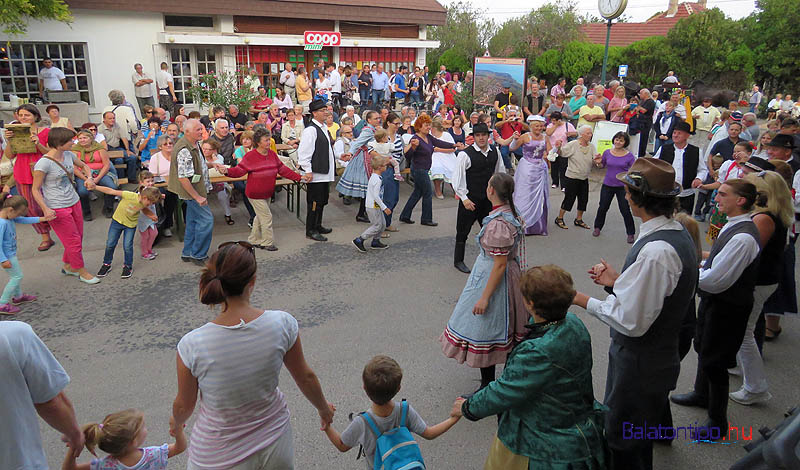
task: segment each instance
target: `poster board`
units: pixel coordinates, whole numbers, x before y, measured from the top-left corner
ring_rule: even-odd
[[[628,124],[606,121],[598,121],[596,124],[592,139],[592,141],[598,153],[601,154],[606,150],[613,148],[613,136],[619,132],[628,132]]]
[[[526,89],[526,58],[510,58],[476,57],[474,61],[473,91],[474,103],[482,105],[493,105],[495,96],[502,92],[503,84],[508,83],[510,87],[511,95],[519,98],[519,105],[523,106]]]

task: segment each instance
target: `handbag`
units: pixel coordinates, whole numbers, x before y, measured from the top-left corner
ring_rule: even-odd
[[[16,159],[16,155],[13,160],[6,157],[3,157],[0,161],[0,176],[5,177],[11,176],[13,174],[13,170]]]
[[[74,190],[77,192],[78,188],[77,183],[75,180],[74,175],[67,171],[66,167],[62,164],[56,160],[46,155],[42,157],[52,161],[58,165],[63,171],[70,181],[71,184]]]

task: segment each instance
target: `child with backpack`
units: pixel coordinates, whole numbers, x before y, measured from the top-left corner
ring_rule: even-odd
[[[341,452],[347,452],[357,444],[361,445],[365,456],[368,470],[377,469],[391,470],[404,469],[425,469],[420,450],[411,433],[417,434],[428,440],[432,440],[449,430],[460,418],[452,415],[444,421],[434,426],[428,426],[416,411],[404,400],[397,402],[393,401],[394,396],[399,392],[402,379],[402,370],[395,360],[386,356],[376,356],[367,363],[362,373],[363,387],[372,404],[369,410],[354,417],[350,424],[341,435],[330,425],[323,429],[332,444]]]

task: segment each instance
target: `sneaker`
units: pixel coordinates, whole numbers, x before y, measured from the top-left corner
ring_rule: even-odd
[[[13,315],[20,312],[21,310],[20,308],[15,306],[11,304],[3,304],[1,305],[0,306],[0,315]]]
[[[130,278],[132,275],[132,267],[128,266],[123,266],[122,272],[121,274],[121,278],[124,279]]]
[[[201,267],[205,267],[207,262],[209,259],[209,257],[207,256],[201,259],[192,258],[192,262]]]
[[[173,236],[173,234],[170,228],[167,228],[163,230],[163,236],[169,238]]]
[[[742,388],[737,391],[729,394],[730,399],[742,405],[750,405],[767,402],[773,397],[768,391],[757,393],[748,392],[746,389]]]
[[[375,249],[381,250],[385,249],[389,247],[388,245],[384,244],[379,240],[373,240],[372,244],[371,242],[370,248]]]
[[[12,297],[12,304],[15,305],[19,305],[24,303],[36,301],[37,297],[33,295],[24,294],[19,297]]]
[[[727,373],[730,375],[737,376],[742,376],[742,372],[741,368],[738,364],[736,367],[730,368],[727,369]]]
[[[105,277],[110,272],[112,268],[112,264],[103,264],[97,274],[97,277]]]
[[[553,189],[555,189],[559,187],[555,184],[552,184],[551,187]]]
[[[146,255],[142,255],[142,258],[146,260],[151,260],[155,259],[157,255],[154,253],[150,253]]]
[[[358,251],[362,253],[366,253],[367,251],[365,247],[364,248],[364,243],[363,239],[360,238],[362,237],[358,237],[352,241],[353,245],[357,248]]]

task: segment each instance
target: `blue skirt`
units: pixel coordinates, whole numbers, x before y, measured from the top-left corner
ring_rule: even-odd
[[[368,186],[368,177],[366,173],[364,158],[366,153],[359,151],[349,162],[338,182],[336,188],[338,192],[345,196],[360,198],[365,198]]]

